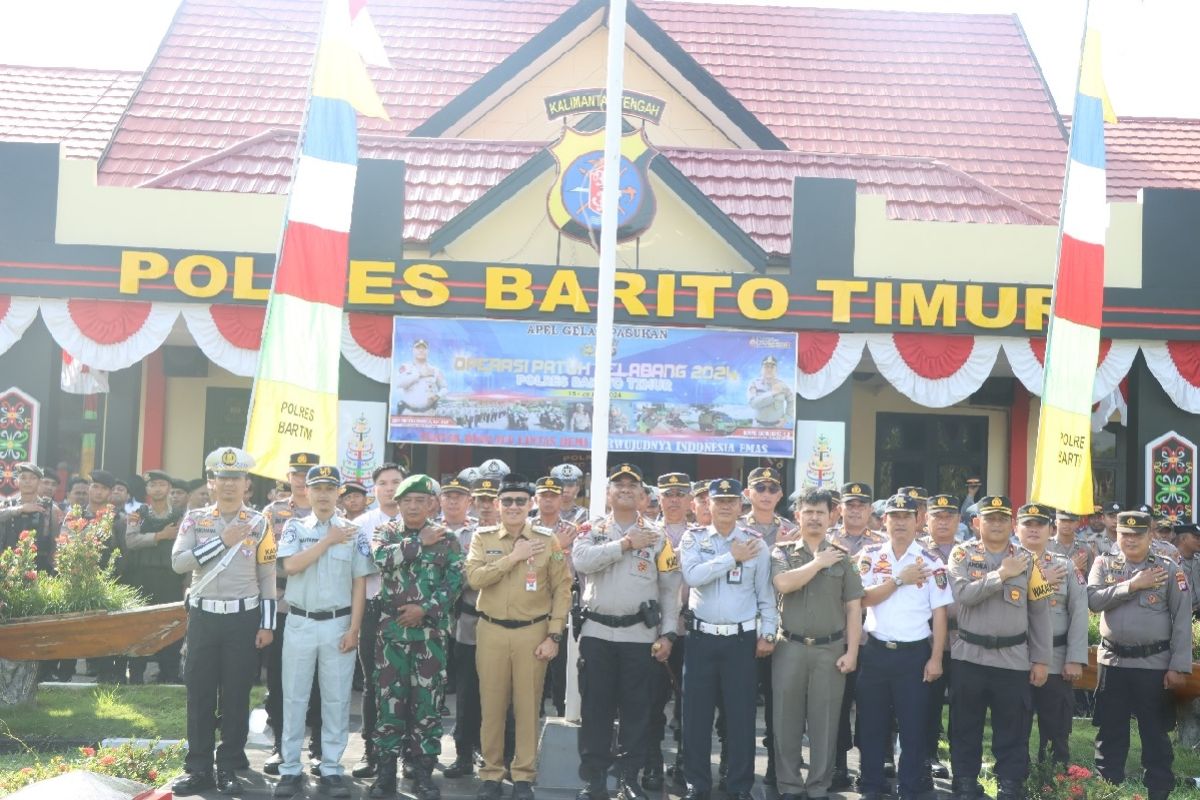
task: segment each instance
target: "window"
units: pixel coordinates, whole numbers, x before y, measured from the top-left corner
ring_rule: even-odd
[[[988,418],[983,416],[879,413],[877,417],[876,442],[875,492],[877,497],[884,497],[907,485],[920,485],[933,493],[948,492],[961,496],[965,491],[965,480],[973,474],[982,477],[987,463]]]

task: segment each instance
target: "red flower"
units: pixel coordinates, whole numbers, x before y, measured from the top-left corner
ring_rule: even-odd
[[[30,531],[26,530],[20,533],[18,537],[20,541],[25,541],[31,536]]]
[[[152,769],[148,771],[147,776],[152,781],[157,779],[158,775],[157,770]]]
[[[28,580],[33,581],[37,580],[38,575],[35,570],[29,570],[24,573],[25,578]]]
[[[111,755],[106,755],[100,758],[100,764],[104,766],[111,766],[115,764],[116,760],[115,756]]]
[[[1085,767],[1078,765],[1070,765],[1067,771],[1067,775],[1071,778],[1085,780],[1091,777],[1091,772]]]
[[[95,756],[96,752],[95,748],[91,747],[82,747],[81,751],[84,756],[90,757]]]

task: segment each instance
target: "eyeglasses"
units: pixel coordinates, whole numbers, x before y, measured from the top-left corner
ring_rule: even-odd
[[[760,493],[770,493],[772,494],[782,492],[781,487],[777,484],[770,482],[764,482],[753,485],[753,491]]]
[[[500,499],[501,505],[505,507],[519,506],[523,506],[527,505],[529,498],[527,497],[505,497]]]

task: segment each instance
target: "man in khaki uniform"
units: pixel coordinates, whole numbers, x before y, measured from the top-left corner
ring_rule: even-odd
[[[976,783],[981,767],[985,717],[990,709],[993,732],[992,747],[999,786],[996,800],[1017,800],[1024,797],[1024,783],[1029,771],[1028,741],[1031,729],[1032,687],[1040,687],[1046,682],[1052,649],[1050,606],[1043,600],[1033,600],[1029,593],[1044,581],[1029,552],[1012,544],[1012,511],[1009,499],[1001,495],[981,498],[974,523],[981,538],[958,546],[951,553],[949,573],[955,601],[958,605],[959,635],[951,650],[955,663],[951,681],[951,751],[955,796],[964,800],[978,796]]]
[[[1115,784],[1124,781],[1129,742],[1131,717],[1137,716],[1145,781],[1150,800],[1166,800],[1174,787],[1173,751],[1168,732],[1174,725],[1170,694],[1165,691],[1178,687],[1192,670],[1190,587],[1182,570],[1170,560],[1150,552],[1150,516],[1140,512],[1120,512],[1117,519],[1118,554],[1103,554],[1094,562],[1088,583],[1089,608],[1100,613],[1101,644],[1098,650],[1099,671],[1094,722],[1098,728],[1096,740],[1096,766],[1102,777]]]
[[[607,498],[611,514],[596,521],[574,541],[573,560],[577,573],[585,577],[582,601],[584,621],[579,640],[582,725],[578,737],[580,776],[586,783],[579,800],[602,800],[607,797],[606,779],[609,768],[617,760],[619,796],[624,800],[646,797],[638,783],[638,773],[644,763],[650,720],[654,670],[667,661],[677,636],[681,580],[676,552],[662,529],[636,511],[641,495],[642,472],[633,464],[621,463],[610,470]],[[619,709],[620,719],[618,749],[614,760],[612,729]]]
[[[1074,697],[1072,682],[1080,677],[1088,656],[1088,624],[1087,593],[1083,574],[1069,557],[1049,550],[1047,541],[1051,535],[1051,510],[1043,506],[1028,504],[1019,508],[1017,533],[1022,546],[1033,554],[1034,562],[1053,591],[1044,600],[1050,605],[1053,639],[1053,650],[1046,683],[1033,689],[1034,710],[1038,719],[1039,738],[1038,759],[1044,761],[1047,754],[1057,763],[1070,764],[1069,739],[1072,728]]]
[[[570,578],[562,551],[552,531],[534,527],[528,517],[534,487],[519,476],[509,476],[499,487],[500,525],[478,528],[471,542],[465,570],[469,586],[478,591],[477,661],[482,711],[482,750],[485,763],[479,774],[484,781],[479,791],[479,800],[499,800],[504,772],[504,733],[507,712],[511,704],[515,719],[515,752],[511,766],[514,800],[533,800],[532,782],[536,779],[537,721],[546,667],[558,652],[570,603]]]
[[[847,674],[856,668],[862,629],[862,581],[846,550],[825,540],[833,501],[827,492],[813,491],[802,496],[799,503],[800,538],[778,543],[772,552],[772,583],[779,596],[780,621],[772,663],[773,696],[776,725],[774,733],[776,773],[781,800],[797,800],[805,794],[812,800],[827,797],[835,763],[838,717]],[[801,778],[801,749],[807,728],[811,760],[807,780]]]

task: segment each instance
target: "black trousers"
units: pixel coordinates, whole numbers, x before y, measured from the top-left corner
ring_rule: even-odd
[[[1115,783],[1123,782],[1130,739],[1130,719],[1136,716],[1142,749],[1143,782],[1147,789],[1168,791],[1174,788],[1173,755],[1169,732],[1175,725],[1174,712],[1170,693],[1162,687],[1166,671],[1135,668],[1112,667],[1100,665],[1093,720],[1098,729],[1096,738],[1095,761],[1098,771],[1105,780]]]
[[[1022,782],[1028,777],[1030,763],[1028,747],[1032,721],[1032,692],[1028,671],[985,666],[961,660],[955,662],[951,683],[951,759],[954,778],[970,782],[977,779],[981,768],[985,719],[990,709],[992,730],[992,752],[995,759],[995,774],[999,780]]]
[[[1042,687],[1032,687],[1032,697],[1034,710],[1037,720],[1039,737],[1038,760],[1045,761],[1048,755],[1055,763],[1070,764],[1069,738],[1072,729],[1074,704],[1074,687],[1060,675],[1050,674]]]
[[[689,634],[684,660],[683,709],[684,774],[688,786],[707,793],[712,787],[711,762],[711,741],[715,711],[719,703],[723,711],[726,726],[724,748],[727,755],[727,793],[750,792],[754,782],[755,725],[756,711],[756,681],[748,679],[756,674],[755,653],[758,633],[750,631],[731,636],[719,636],[693,631]]]
[[[358,651],[358,658],[363,674],[363,686],[361,706],[362,725],[360,733],[364,741],[367,758],[373,758],[375,753],[374,736],[378,717],[377,680],[375,661],[375,653],[378,636],[380,613],[378,604],[368,601],[361,624]]]
[[[567,667],[567,647],[564,642],[554,659],[548,665],[544,695],[551,699],[557,713],[560,717],[565,715],[565,707]]]
[[[861,792],[885,792],[887,788],[883,769],[888,739],[892,736],[892,712],[900,730],[901,756],[897,772],[897,787],[902,798],[915,796],[927,787],[924,765],[927,752],[928,685],[923,680],[925,663],[930,659],[931,649],[928,642],[914,646],[889,649],[869,639],[861,652],[856,690],[858,747],[860,754]]]
[[[244,757],[248,730],[249,698],[258,662],[255,640],[259,622],[259,609],[254,609],[233,614],[214,614],[190,607],[187,634],[188,656],[185,669],[188,751],[184,767],[189,774],[212,771],[216,729],[219,715],[222,741],[216,752],[216,764],[219,769],[234,770]]]
[[[622,775],[635,780],[644,762],[649,730],[653,663],[649,644],[607,641],[586,635],[579,640],[580,660],[581,724],[577,741],[580,759],[579,775],[588,783],[604,781],[609,768],[615,761]],[[620,719],[615,757],[613,751],[613,726],[618,714]]]
[[[764,715],[765,731],[762,743],[767,753],[767,770],[773,778],[774,771],[773,702],[772,677],[772,667],[773,659],[769,658],[757,659],[757,692],[763,696],[765,702]]]
[[[472,758],[474,752],[481,749],[481,705],[479,683],[476,661],[476,645],[459,642],[456,645],[456,693],[454,738],[456,755],[461,758]]]
[[[681,692],[683,677],[683,664],[686,638],[681,637],[673,644],[670,656],[665,666],[657,663],[652,666],[652,698],[645,764],[645,768],[661,767],[663,761],[662,746],[665,736],[667,722],[666,705],[673,697],[675,701],[673,715],[676,720],[680,719],[682,711]]]
[[[273,731],[276,748],[280,745],[283,727],[283,709],[282,664],[284,633],[286,627],[287,613],[277,613],[273,642],[268,648],[267,669],[267,692],[264,702],[269,724]],[[321,705],[318,679],[314,673],[313,689],[310,698],[306,720],[311,729],[311,739],[314,755],[319,751],[321,740]],[[374,653],[374,643],[370,652]]]
[[[938,747],[942,734],[942,726],[943,710],[946,703],[946,696],[949,689],[953,661],[950,656],[949,650],[944,650],[942,660],[943,674],[939,679],[929,684],[929,705],[927,717],[927,759],[933,761],[938,759]]]

